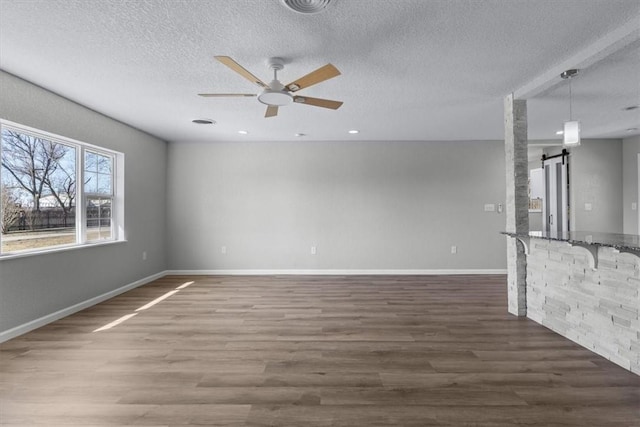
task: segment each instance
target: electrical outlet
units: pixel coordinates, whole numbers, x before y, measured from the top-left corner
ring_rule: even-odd
[[[457,246],[451,246],[451,254],[457,254]]]
[[[632,202],[631,205],[631,209],[632,211],[636,211],[637,209],[637,204],[636,202]]]
[[[226,246],[222,246],[221,249],[221,254],[223,254],[223,255],[227,253],[227,248]]]
[[[142,260],[145,261],[147,260],[147,251],[143,251],[142,254]]]
[[[316,246],[311,246],[310,251],[311,255],[316,255],[317,251],[317,250]]]

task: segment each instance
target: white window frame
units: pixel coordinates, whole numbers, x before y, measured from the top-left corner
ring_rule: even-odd
[[[15,252],[2,253],[2,233],[0,233],[0,260],[68,250],[91,246],[111,244],[126,241],[124,229],[124,154],[113,150],[55,134],[6,120],[0,118],[0,132],[6,128],[69,146],[75,148],[76,160],[75,168],[76,176],[76,191],[75,220],[76,242],[71,244],[45,247]],[[110,157],[112,161],[111,188],[111,195],[96,193],[85,193],[84,183],[85,179],[85,154],[88,151],[92,153]],[[87,240],[87,209],[86,205],[87,197],[94,197],[111,198],[111,239]],[[0,142],[0,157],[2,153],[2,146]]]

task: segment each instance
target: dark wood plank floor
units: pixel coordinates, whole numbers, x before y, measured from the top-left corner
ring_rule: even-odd
[[[7,426],[93,426],[112,425],[181,426],[188,425],[231,426],[587,426],[619,427],[640,426],[640,378],[529,320],[507,315],[504,276],[356,276],[352,277],[167,277],[0,345],[0,424]],[[110,328],[95,331],[119,319],[124,321]]]

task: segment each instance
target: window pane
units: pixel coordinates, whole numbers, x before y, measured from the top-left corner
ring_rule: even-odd
[[[97,173],[85,172],[85,182],[84,191],[87,193],[97,193],[98,191],[98,175]]]
[[[111,175],[112,173],[112,161],[111,157],[101,155],[97,155],[97,171],[102,174],[106,174]]]
[[[88,172],[97,172],[97,155],[94,153],[87,151],[85,154],[85,171]]]
[[[87,241],[95,241],[112,239],[112,231],[111,210],[112,202],[110,198],[91,197],[87,197],[86,213],[87,223]]]
[[[26,133],[2,127],[2,166],[0,177],[1,195],[0,193],[2,243],[0,253],[18,252],[76,243],[75,220],[76,178],[76,149],[70,146]]]
[[[85,155],[85,193],[112,195],[112,179],[113,161],[112,157],[87,151]]]
[[[111,176],[109,175],[99,174],[98,176],[98,180],[97,193],[110,195],[111,193]]]

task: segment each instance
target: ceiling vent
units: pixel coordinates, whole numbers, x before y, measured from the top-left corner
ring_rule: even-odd
[[[191,121],[196,124],[207,124],[207,125],[216,123],[215,120],[209,119],[195,119]]]
[[[318,13],[325,9],[332,0],[281,0],[282,4],[289,9],[299,13],[308,14],[313,14]]]

